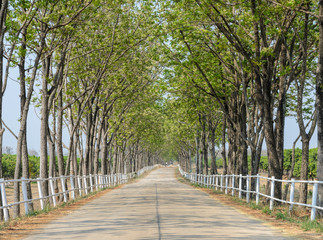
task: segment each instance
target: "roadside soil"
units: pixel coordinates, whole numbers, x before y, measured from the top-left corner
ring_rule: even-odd
[[[46,213],[42,213],[38,215],[34,216],[22,217],[22,218],[10,221],[9,225],[0,231],[0,240],[15,240],[20,239],[24,237],[34,230],[42,227],[52,221],[59,218],[69,214],[75,210],[88,203],[98,198],[115,189],[123,187],[123,185],[119,186],[114,188],[104,190],[86,198],[70,204],[64,206],[64,207],[60,206],[54,209],[53,209]]]

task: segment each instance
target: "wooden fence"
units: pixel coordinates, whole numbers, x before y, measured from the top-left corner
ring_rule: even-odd
[[[316,213],[316,209],[323,210],[323,207],[317,206],[318,190],[319,184],[323,184],[323,181],[309,181],[290,179],[292,180],[287,180],[275,179],[275,177],[270,178],[257,175],[252,175],[242,176],[242,174],[238,175],[205,175],[193,173],[189,173],[185,172],[179,166],[179,170],[182,176],[189,180],[191,182],[209,188],[214,188],[217,190],[219,189],[227,194],[230,189],[233,197],[237,192],[240,199],[242,198],[242,193],[245,193],[246,200],[249,204],[250,200],[250,193],[255,194],[256,205],[258,205],[260,197],[263,197],[269,199],[269,206],[270,210],[273,210],[275,201],[284,203],[289,204],[289,208],[290,212],[293,208],[293,205],[303,206],[311,209],[311,221],[315,220]],[[311,204],[306,204],[294,201],[295,191],[295,183],[305,183],[313,185],[312,198]],[[277,198],[274,197],[275,182],[280,182],[290,184],[289,201]],[[270,196],[260,190],[260,182],[261,178],[270,182]],[[256,190],[251,191],[251,179],[255,179],[256,185]],[[242,179],[246,179],[245,188],[243,189]]]

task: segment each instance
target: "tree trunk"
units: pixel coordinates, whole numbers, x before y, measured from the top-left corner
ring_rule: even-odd
[[[105,135],[102,139],[101,146],[102,150],[101,157],[101,173],[104,175],[108,174],[107,163],[108,157],[107,159],[108,150],[107,139],[107,135]],[[101,134],[104,134],[104,128],[102,129],[103,133]]]
[[[96,145],[94,159],[94,174],[98,174],[99,170],[99,160],[101,144],[101,139],[103,127],[103,123],[101,123],[99,128],[98,131],[98,137],[96,141]],[[101,168],[102,166],[102,159],[101,161]]]
[[[226,120],[225,116],[223,116],[223,120],[222,137],[222,152],[221,152],[223,160],[223,173],[224,175],[227,174],[228,170],[227,172],[227,167],[226,150],[226,145],[225,147],[226,143]]]
[[[62,136],[63,134],[63,111],[62,92],[61,90],[58,94],[58,102],[57,121],[57,139],[56,143],[57,153],[58,171],[59,176],[62,176],[64,173],[64,165],[63,146]]]
[[[308,174],[309,156],[309,139],[303,139],[302,137],[302,159],[301,168],[300,179],[303,180],[308,180]],[[302,203],[307,203],[307,198],[308,184],[304,183],[301,183],[300,186],[300,190],[299,188],[300,195],[299,202]]]
[[[85,155],[83,169],[83,175],[88,175],[90,172],[90,157],[91,151],[90,153],[91,143],[91,137],[92,119],[92,114],[89,113],[87,116],[86,133],[86,140],[85,151]]]
[[[195,140],[196,146],[196,173],[199,174],[200,174],[200,165],[199,161],[200,155],[200,135],[199,131],[197,131]]]
[[[48,81],[50,73],[51,57],[52,56],[48,56],[43,60],[42,65],[42,69],[43,73],[42,80],[42,87],[41,91],[42,95],[41,102],[41,115],[40,138],[40,178],[44,179],[49,177],[48,176],[48,151],[47,146],[48,130],[49,108],[48,110],[49,102]],[[41,183],[44,196],[48,196],[49,191],[48,190],[48,181],[42,181]],[[42,29],[44,32],[46,31]],[[41,27],[44,28],[45,26]]]
[[[317,142],[318,146],[317,167],[317,181],[323,181],[323,0],[319,0],[319,44],[318,55],[319,53],[318,60],[317,72],[316,85],[316,90],[317,102],[316,106],[317,114],[317,135],[318,139]],[[318,205],[323,207],[323,184],[319,184],[318,195]],[[323,211],[320,211],[320,215],[323,215]]]

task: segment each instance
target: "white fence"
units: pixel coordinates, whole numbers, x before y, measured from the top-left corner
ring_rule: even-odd
[[[25,179],[23,178],[15,180],[8,180],[0,179],[0,188],[2,200],[2,207],[0,204],[0,211],[2,208],[4,221],[9,221],[9,209],[17,205],[24,204],[24,209],[27,216],[30,212],[30,203],[37,201],[40,201],[40,207],[43,211],[47,202],[49,202],[55,207],[57,204],[57,197],[62,195],[64,202],[67,202],[70,197],[74,200],[77,194],[80,196],[87,195],[89,192],[122,184],[129,182],[127,181],[135,176],[139,176],[145,172],[151,170],[158,165],[153,166],[148,166],[141,169],[136,173],[120,174],[100,175],[76,176],[68,176],[54,177],[43,179],[38,178],[36,179]],[[16,182],[21,183],[22,195],[22,201],[9,203],[7,197],[6,186],[11,186]],[[37,183],[37,188],[38,192],[33,191],[32,195],[38,198],[28,199],[27,188],[27,183],[31,183],[29,182]],[[48,196],[44,196],[41,186],[43,182],[48,182],[49,186],[49,192]],[[57,192],[58,186],[59,184],[61,189]],[[65,189],[68,184],[69,190]],[[56,192],[55,189],[55,184],[56,186]]]
[[[217,190],[219,189],[227,194],[230,189],[233,197],[236,191],[240,199],[242,198],[242,193],[245,193],[247,202],[250,203],[250,195],[251,193],[255,194],[256,199],[256,203],[258,206],[260,196],[261,196],[270,200],[270,210],[273,210],[274,205],[274,201],[285,203],[290,205],[289,209],[292,210],[294,205],[302,206],[311,208],[311,221],[315,220],[316,213],[316,209],[323,210],[323,207],[317,206],[318,190],[318,185],[323,183],[323,181],[309,181],[290,179],[292,180],[287,180],[275,179],[275,177],[267,178],[269,177],[263,177],[259,175],[252,175],[242,176],[242,174],[238,175],[205,175],[193,173],[186,173],[179,166],[179,170],[182,176],[189,180],[191,182],[209,188],[214,188]],[[313,185],[312,200],[312,204],[306,204],[298,202],[294,202],[295,184],[298,183],[305,183]],[[275,182],[290,183],[289,201],[287,201],[274,197]],[[260,191],[260,179],[264,179],[270,182],[270,195]],[[251,179],[256,179],[256,191],[250,191]],[[242,179],[246,179],[245,189],[243,189],[242,184]],[[235,180],[239,180],[237,184],[235,184]],[[229,179],[231,179],[231,183],[229,186]]]

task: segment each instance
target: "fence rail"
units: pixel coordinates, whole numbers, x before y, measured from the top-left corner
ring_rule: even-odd
[[[0,205],[0,211],[3,210],[3,217],[6,222],[10,220],[9,211],[13,206],[24,204],[25,215],[28,215],[31,210],[30,204],[36,201],[40,201],[40,207],[43,211],[46,207],[46,203],[50,203],[54,208],[57,204],[57,197],[61,196],[66,203],[70,197],[74,200],[78,194],[80,196],[87,195],[92,191],[115,186],[121,184],[127,183],[128,181],[136,176],[140,176],[145,172],[153,169],[159,165],[155,165],[142,168],[139,171],[126,174],[121,174],[121,173],[106,175],[99,174],[83,176],[74,176],[72,175],[68,176],[52,177],[43,179],[39,178],[35,179],[23,179],[25,178],[9,180],[0,179],[0,189],[2,201],[2,205]],[[6,186],[10,186],[12,183],[21,183],[21,189],[22,201],[9,203],[7,197]],[[32,182],[37,184],[38,193],[33,192],[32,195],[38,195],[38,197],[30,199],[28,198],[27,189],[27,184]],[[49,186],[49,194],[45,196],[42,190],[42,184],[46,182]],[[58,191],[58,185],[60,185],[60,191]],[[69,189],[65,188],[69,185]]]
[[[311,221],[315,220],[316,214],[316,210],[323,210],[323,207],[317,205],[318,192],[318,188],[319,184],[323,185],[323,181],[313,181],[297,180],[293,179],[289,180],[275,179],[275,177],[270,178],[257,175],[252,175],[242,176],[242,174],[238,175],[230,174],[232,175],[207,175],[192,173],[188,173],[183,171],[181,167],[178,168],[182,176],[187,179],[191,182],[209,188],[215,188],[217,191],[220,187],[220,190],[225,192],[225,194],[228,194],[228,190],[230,190],[233,197],[237,191],[240,200],[242,197],[242,193],[245,193],[246,200],[249,204],[250,200],[250,193],[255,194],[256,205],[258,205],[260,197],[266,198],[270,200],[269,202],[270,210],[273,210],[275,201],[285,203],[290,205],[288,210],[292,211],[294,205],[302,206],[307,207],[311,209]],[[295,190],[295,183],[305,183],[313,185],[312,200],[311,204],[306,204],[298,202],[294,202]],[[279,182],[286,183],[290,184],[289,201],[277,198],[274,197],[275,182]],[[260,179],[264,179],[270,182],[270,195],[260,192]],[[256,185],[256,190],[250,190],[251,183],[250,179],[255,179]],[[245,184],[245,188],[243,189],[242,179],[246,179]],[[229,186],[229,180],[231,180],[231,184]],[[234,181],[238,180],[238,182]]]

